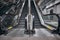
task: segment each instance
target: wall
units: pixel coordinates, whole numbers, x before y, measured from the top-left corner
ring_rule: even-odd
[[[57,14],[60,14],[60,5],[58,5],[56,11],[57,9]]]

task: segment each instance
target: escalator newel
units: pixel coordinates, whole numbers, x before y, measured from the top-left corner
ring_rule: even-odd
[[[31,0],[28,0],[28,9],[29,9],[27,17],[24,19],[26,19],[26,23],[25,24],[27,23],[27,25],[26,27],[25,25],[26,29],[25,33],[28,34],[34,34],[35,32],[33,26],[33,15],[31,13]]]
[[[26,19],[25,24],[26,25],[25,28],[25,33],[28,34],[34,34],[35,32],[33,25],[33,21],[34,17],[32,14],[28,14],[26,18],[24,19]]]

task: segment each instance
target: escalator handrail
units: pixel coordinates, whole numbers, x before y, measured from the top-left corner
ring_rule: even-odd
[[[59,14],[54,13],[52,14],[47,14],[43,16],[47,16],[54,15],[58,18],[58,25],[60,25],[59,22],[59,18],[60,20]],[[47,24],[56,28],[58,28],[56,26],[46,23]]]
[[[41,25],[46,26],[44,27],[51,29],[49,30],[54,30],[56,28],[50,27],[52,28],[47,27],[49,26],[45,24],[40,11],[39,10],[35,2],[35,0],[33,0],[35,7],[39,17],[41,24]]]
[[[19,12],[19,17],[18,18],[20,19],[24,6],[26,2],[26,0],[23,2],[23,3],[21,8]]]
[[[44,23],[43,19],[40,13],[36,4],[34,0],[33,0],[36,10],[40,19],[42,25],[43,23],[44,25]]]

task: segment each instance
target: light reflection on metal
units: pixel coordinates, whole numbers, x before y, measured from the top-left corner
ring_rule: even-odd
[[[34,4],[38,14],[41,24],[47,28],[51,30],[54,30],[56,28],[49,27],[49,26],[45,24],[40,11],[39,10],[35,2],[35,0],[33,0]]]
[[[29,14],[31,14],[31,0],[28,0],[28,4]]]
[[[31,0],[28,0],[28,7],[29,11],[27,17],[27,30],[32,30],[33,22],[33,17],[31,13]]]

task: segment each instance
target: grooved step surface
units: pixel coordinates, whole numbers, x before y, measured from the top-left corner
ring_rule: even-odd
[[[41,28],[41,24],[39,18],[39,17],[34,4],[32,0],[31,3],[31,12],[34,17],[34,27],[37,28]]]
[[[22,13],[19,21],[19,26],[17,27],[24,28],[25,26],[25,17],[27,16],[28,12],[28,1],[26,0]]]
[[[31,13],[34,17],[33,22],[34,20],[34,28],[42,28],[41,25],[38,14],[37,12],[34,4],[32,0],[31,2]],[[25,26],[25,18],[27,15],[29,11],[28,10],[28,1],[26,0],[26,2],[23,9],[22,14],[20,18],[20,22],[19,20],[20,24],[19,22],[20,25],[18,27],[24,28]]]
[[[37,28],[41,28],[41,25],[38,14],[35,7],[34,3],[31,1],[31,13],[34,17],[34,27]],[[20,25],[17,27],[23,27],[21,28],[25,27],[25,17],[27,16],[28,12],[28,1],[26,0],[26,2],[23,9],[22,14],[20,18]]]

